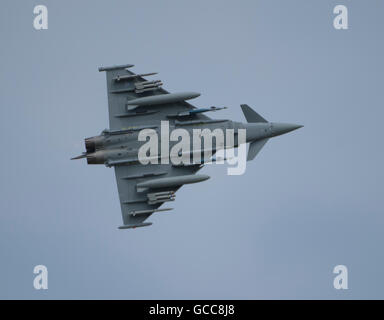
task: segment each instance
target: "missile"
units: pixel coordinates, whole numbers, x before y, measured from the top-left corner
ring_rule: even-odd
[[[154,72],[150,73],[137,74],[131,75],[118,75],[117,77],[113,78],[115,81],[120,82],[118,81],[131,80],[140,77],[155,75],[157,74],[157,72]]]
[[[163,85],[164,84],[160,81],[162,80],[155,80],[153,81],[148,81],[140,82],[135,84],[135,93],[142,93],[147,91],[151,91],[156,89]]]
[[[152,81],[147,81],[139,82],[135,84],[135,87],[138,88],[150,85],[157,85],[158,83],[162,83],[161,80],[154,80]]]
[[[225,109],[227,109],[227,107],[218,107],[212,106],[209,108],[204,108],[194,109],[190,111],[190,114],[196,113],[200,113],[212,111],[217,111]]]
[[[185,117],[194,115],[195,114],[209,112],[213,111],[217,111],[225,109],[227,109],[227,107],[217,107],[213,106],[209,108],[199,108],[181,112],[174,114],[168,115],[169,118]]]
[[[131,100],[126,103],[128,105],[128,109],[130,110],[135,108],[138,106],[155,105],[178,102],[195,98],[201,95],[199,94],[201,93],[191,92],[183,92],[179,93],[170,93],[158,95],[139,98]]]
[[[201,182],[206,180],[210,178],[208,175],[182,175],[184,176],[169,177],[154,179],[138,183],[137,185],[137,189],[138,191],[142,191],[148,188],[163,188],[176,186],[180,186],[185,184],[189,184]]]

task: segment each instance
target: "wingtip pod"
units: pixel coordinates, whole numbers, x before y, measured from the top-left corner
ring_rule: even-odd
[[[133,64],[123,64],[125,65],[120,65],[108,66],[104,67],[102,66],[98,68],[99,72],[106,71],[108,71],[122,69],[130,68],[134,66]]]
[[[149,226],[153,224],[152,222],[142,222],[144,223],[131,224],[120,226],[117,228],[121,230],[124,229],[132,229],[136,228],[141,227]]]

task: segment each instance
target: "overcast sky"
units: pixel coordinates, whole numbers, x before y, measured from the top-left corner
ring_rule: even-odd
[[[0,159],[0,271],[1,275],[0,298],[43,298],[189,299],[198,298],[293,299],[384,298],[383,217],[383,129],[384,20],[383,1],[334,0],[184,1],[3,1],[0,12],[0,132],[2,151]],[[268,120],[303,124],[304,128],[270,140],[242,176],[228,176],[224,165],[206,166],[201,172],[212,178],[198,185],[189,185],[178,190],[173,212],[150,216],[153,226],[131,230],[117,230],[122,221],[113,169],[68,160],[84,150],[83,138],[99,134],[108,124],[105,74],[96,71],[100,65],[135,63],[134,72],[156,72],[168,91],[197,91],[203,94],[192,103],[200,108],[213,105],[230,107],[211,116],[244,122],[240,104],[247,103]],[[33,267],[40,264],[46,265],[49,273],[49,290],[35,290],[33,286]],[[335,30],[333,8],[339,4],[347,5],[349,13],[349,30]],[[48,30],[35,31],[33,7],[42,3],[48,7]],[[348,267],[348,290],[335,290],[333,268],[341,264]]]

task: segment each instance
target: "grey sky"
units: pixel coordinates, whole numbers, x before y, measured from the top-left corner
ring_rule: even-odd
[[[305,298],[384,298],[383,222],[384,154],[382,145],[384,50],[383,40],[384,20],[383,1],[338,0],[178,1],[8,1],[1,2],[0,21],[0,125],[2,152],[0,159],[0,258],[0,298],[125,298],[129,299],[210,298]],[[268,120],[304,124],[304,128],[270,141],[241,176],[227,176],[225,166],[209,166],[200,171],[213,177],[202,184],[183,187],[178,193],[173,212],[151,216],[152,227],[120,232],[121,215],[113,170],[100,166],[87,166],[84,161],[69,161],[70,157],[83,152],[83,138],[97,134],[108,125],[105,74],[97,71],[98,66],[133,62],[136,72],[158,72],[168,91],[197,91],[203,94],[192,103],[198,106],[229,106],[212,116],[244,121],[239,104],[247,103]],[[33,287],[33,266],[45,264],[49,271],[49,290],[37,292]],[[338,31],[333,28],[333,7],[342,3],[349,8],[349,30]],[[349,290],[338,291],[333,288],[333,267],[339,264],[347,265],[349,272]],[[33,30],[33,6],[46,4],[49,12],[49,30]]]

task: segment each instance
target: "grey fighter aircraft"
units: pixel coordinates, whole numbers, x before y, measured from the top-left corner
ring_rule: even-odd
[[[218,120],[209,118],[205,113],[217,111],[224,108],[213,107],[205,108],[197,108],[185,101],[198,97],[200,93],[190,92],[170,93],[162,88],[163,83],[159,80],[147,81],[144,77],[155,75],[156,73],[135,74],[130,69],[134,65],[120,65],[109,67],[100,67],[99,71],[106,71],[109,112],[109,129],[104,129],[100,135],[84,139],[86,152],[72,159],[86,158],[88,164],[103,164],[110,168],[114,166],[123,220],[123,225],[118,229],[125,229],[148,226],[153,223],[145,221],[152,213],[171,210],[171,208],[159,208],[166,202],[175,201],[175,193],[182,185],[200,182],[210,178],[206,175],[196,174],[210,160],[203,157],[199,163],[180,163],[164,162],[143,164],[140,160],[138,155],[140,147],[147,142],[139,140],[139,132],[144,129],[150,129],[161,136],[160,132],[162,121],[167,121],[170,130],[181,128],[191,133],[195,129],[232,129],[234,133],[232,147],[238,147],[241,142],[238,135],[240,129],[246,129],[246,143],[250,143],[248,152],[247,160],[252,160],[270,138],[298,129],[302,125],[269,122],[247,105],[240,105],[247,122],[243,123],[226,120]],[[212,156],[223,146],[213,141],[210,148]],[[175,145],[176,141],[167,143],[169,148]],[[159,140],[159,150],[163,147]]]

